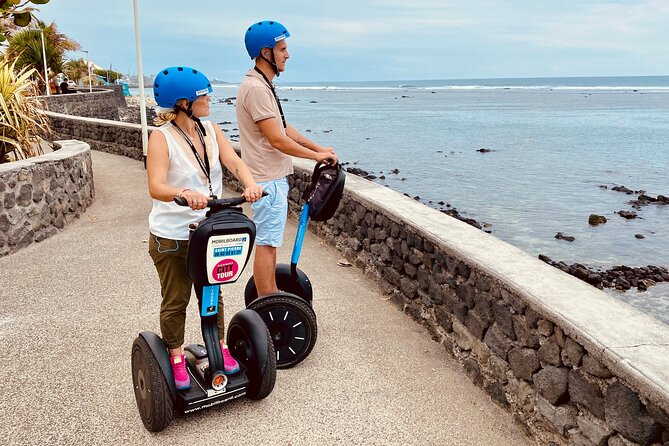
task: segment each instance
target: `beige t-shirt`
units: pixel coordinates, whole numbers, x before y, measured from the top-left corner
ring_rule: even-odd
[[[268,181],[282,178],[293,173],[292,160],[290,156],[272,147],[261,131],[257,123],[262,120],[275,118],[285,135],[279,108],[271,90],[261,75],[252,68],[246,75],[241,84],[237,96],[236,111],[240,137],[242,159],[247,165],[256,181]]]

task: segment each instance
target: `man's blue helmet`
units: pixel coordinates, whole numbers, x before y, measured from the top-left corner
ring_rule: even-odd
[[[160,107],[167,108],[173,108],[179,99],[186,99],[191,102],[195,101],[197,97],[211,93],[213,89],[207,77],[199,71],[189,67],[169,67],[164,69],[155,77],[153,86],[155,100]]]
[[[273,48],[278,42],[287,38],[291,35],[284,26],[278,22],[274,21],[262,21],[253,24],[248,28],[245,34],[245,45],[249,56],[253,59],[259,56],[262,48]]]

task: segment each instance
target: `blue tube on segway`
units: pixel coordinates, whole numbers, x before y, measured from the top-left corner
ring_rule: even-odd
[[[291,258],[291,271],[295,270],[297,264],[300,256],[303,242],[309,218],[309,206],[306,202],[302,208],[294,245]]]
[[[202,294],[201,317],[210,316],[214,315],[218,313],[218,305],[220,289],[220,283],[215,285],[211,285],[203,286]]]

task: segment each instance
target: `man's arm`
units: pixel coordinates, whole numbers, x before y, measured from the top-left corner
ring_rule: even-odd
[[[323,162],[329,158],[333,158],[336,162],[336,157],[332,151],[320,151],[314,147],[321,147],[305,138],[308,144],[312,144],[314,148],[309,148],[300,144],[295,139],[283,133],[276,118],[272,117],[267,119],[262,120],[257,123],[261,131],[271,146],[280,151],[289,155],[314,160],[318,162]],[[302,136],[293,127],[287,126],[299,136]]]
[[[313,151],[320,152],[325,152],[334,153],[334,149],[331,147],[322,146],[310,140],[303,135],[296,129],[291,125],[287,123],[286,132],[287,136],[300,145],[304,147]]]

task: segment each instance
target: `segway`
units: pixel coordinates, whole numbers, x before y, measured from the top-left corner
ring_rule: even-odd
[[[259,298],[253,276],[247,283],[245,290],[245,302],[248,308],[258,312],[269,329],[275,347],[277,368],[282,369],[293,367],[305,359],[313,349],[317,338],[317,321],[315,312],[312,307],[313,295],[312,285],[305,273],[297,267],[309,219],[317,221],[325,221],[332,217],[337,208],[344,190],[345,174],[340,164],[318,163],[314,169],[311,182],[303,194],[304,203],[301,212],[291,258],[291,264],[278,264],[275,271],[277,286],[281,292]]]
[[[189,413],[245,396],[256,401],[267,397],[273,389],[276,375],[276,364],[274,346],[268,330],[258,313],[245,309],[235,314],[229,324],[227,332],[227,342],[231,353],[240,363],[240,372],[225,376],[217,326],[219,289],[222,284],[233,283],[239,278],[249,259],[255,237],[255,224],[236,206],[247,201],[242,197],[227,199],[215,199],[208,201],[209,210],[206,219],[191,228],[187,262],[188,273],[193,281],[199,307],[204,345],[194,344],[185,347],[186,365],[191,381],[190,389],[176,390],[167,347],[157,333],[143,332],[135,339],[132,349],[132,370],[136,401],[142,421],[149,431],[160,431],[169,425],[175,414]],[[178,204],[188,206],[184,198],[176,198]]]

